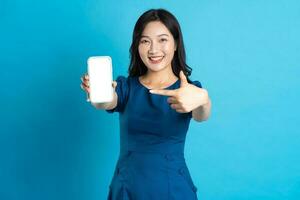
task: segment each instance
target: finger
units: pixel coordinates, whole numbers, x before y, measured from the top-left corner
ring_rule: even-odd
[[[87,74],[83,74],[85,75],[81,76],[81,80],[84,81],[88,80],[87,81],[89,80],[89,76]]]
[[[80,87],[84,90],[86,90],[87,87],[82,83],[81,85],[80,83]]]
[[[88,80],[89,78],[87,74],[85,74],[81,76],[81,80]]]
[[[88,82],[82,82],[82,85],[89,88],[89,86]]]
[[[180,87],[182,87],[188,84],[187,78],[186,77],[183,71],[181,69],[180,74],[180,78],[181,84],[180,82]]]
[[[175,96],[176,95],[176,91],[174,90],[150,90],[149,92],[153,94],[156,94],[166,96]]]
[[[169,106],[173,109],[178,110],[176,109],[181,109],[181,106],[178,104],[172,104]]]
[[[176,109],[176,112],[181,113],[185,113],[185,111],[181,109]]]
[[[88,80],[81,78],[82,83],[83,83],[88,86],[89,86],[89,80]]]
[[[167,100],[168,103],[179,103],[176,98],[172,97],[169,97]]]
[[[114,80],[112,84],[113,88],[116,88],[117,84],[116,80],[115,82]]]
[[[90,88],[85,86],[86,85],[81,84],[81,88],[88,93],[90,93]]]
[[[82,90],[86,91],[87,89],[87,87],[82,84],[80,86]]]
[[[80,82],[86,86],[89,86],[89,81],[82,80],[82,82]]]

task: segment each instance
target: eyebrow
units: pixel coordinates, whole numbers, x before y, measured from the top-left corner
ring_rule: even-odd
[[[156,36],[160,37],[163,36],[168,36],[169,38],[169,35],[167,34],[161,34]],[[144,37],[151,38],[149,36],[143,35],[142,34],[141,38]]]

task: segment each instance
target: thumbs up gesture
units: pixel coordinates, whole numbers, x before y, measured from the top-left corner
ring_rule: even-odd
[[[184,71],[180,71],[180,88],[172,90],[161,89],[155,90],[150,90],[151,93],[160,95],[169,96],[167,100],[173,110],[174,109],[180,113],[187,113],[203,105],[207,104],[209,100],[208,93],[205,89],[200,88],[192,84],[188,83],[187,79],[183,72]]]

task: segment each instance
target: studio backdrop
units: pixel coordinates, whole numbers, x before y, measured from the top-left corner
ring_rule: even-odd
[[[174,14],[181,25],[187,57],[187,64],[193,69],[191,79],[200,81],[211,97],[212,111],[209,120],[199,123],[192,120],[188,131],[185,152],[186,160],[196,187],[199,199],[208,200],[295,200],[300,199],[300,133],[299,129],[300,65],[300,2],[296,0],[264,0],[241,1],[236,0],[164,1],[151,1],[65,0],[61,1],[1,0],[0,7],[0,25],[1,106],[0,157],[0,200],[96,200],[105,199],[119,153],[119,113],[109,114],[102,110],[98,110],[86,101],[86,95],[80,87],[80,78],[87,70],[87,57],[98,55],[108,55],[112,57],[114,80],[119,75],[128,76],[129,52],[134,24],[142,13],[151,8],[165,8]]]

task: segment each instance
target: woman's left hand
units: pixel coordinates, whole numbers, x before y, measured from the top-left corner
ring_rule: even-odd
[[[172,90],[150,90],[151,93],[160,95],[169,96],[168,100],[167,100],[171,107],[180,113],[187,113],[195,109],[208,103],[209,102],[209,98],[207,90],[198,87],[192,84],[188,83],[187,79],[183,72],[184,71],[180,71],[180,88]]]

